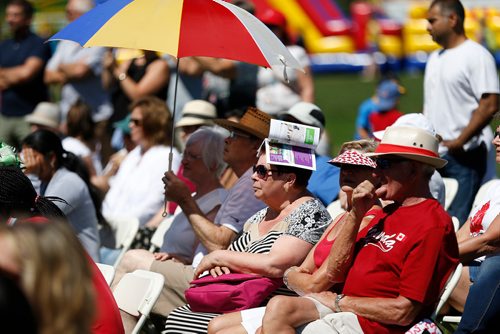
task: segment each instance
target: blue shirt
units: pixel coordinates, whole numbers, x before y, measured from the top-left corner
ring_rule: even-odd
[[[316,155],[316,171],[313,171],[309,181],[307,189],[322,201],[322,203],[326,206],[335,200],[338,196],[340,190],[339,181],[340,170],[339,168],[328,163],[331,158],[327,156]]]
[[[20,117],[31,113],[39,102],[48,100],[48,91],[43,81],[44,70],[42,69],[33,79],[21,84],[13,86],[1,92],[1,98],[0,113],[7,116]],[[7,39],[0,43],[0,68],[8,68],[23,65],[29,57],[36,57],[41,59],[45,66],[51,54],[49,45],[45,44],[43,39],[30,31],[23,39]]]
[[[369,119],[371,113],[376,112],[377,108],[372,98],[370,98],[362,102],[358,110],[358,113],[355,124],[356,128],[354,138],[357,140],[362,138],[359,135],[357,130],[360,128],[365,128],[370,134],[372,131]]]

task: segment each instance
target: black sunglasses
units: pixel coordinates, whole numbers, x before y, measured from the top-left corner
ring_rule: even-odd
[[[498,137],[499,135],[500,137],[500,130],[499,132],[498,130],[494,132],[494,139]]]
[[[142,125],[142,121],[141,119],[131,118],[129,122],[130,123],[131,123],[135,126],[140,126]]]
[[[395,164],[407,161],[406,159],[388,158],[377,158],[376,160],[377,168],[381,169],[382,170],[389,169]]]
[[[253,173],[256,173],[261,179],[267,178],[269,172],[281,173],[280,172],[280,171],[276,169],[269,169],[267,168],[263,165],[254,165],[253,168]]]

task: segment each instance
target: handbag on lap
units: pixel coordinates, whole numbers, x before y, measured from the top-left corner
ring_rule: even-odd
[[[191,286],[185,292],[185,296],[192,311],[199,312],[224,313],[233,312],[260,306],[268,296],[283,284],[282,278],[270,278],[252,274],[229,273],[215,277],[209,275],[192,281]]]

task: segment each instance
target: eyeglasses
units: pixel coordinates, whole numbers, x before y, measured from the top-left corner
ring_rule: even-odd
[[[395,158],[396,159],[390,158],[392,159],[384,158],[377,158],[376,160],[377,168],[384,170],[389,169],[395,164],[407,161],[408,160],[403,159],[399,159]]]
[[[142,119],[132,118],[131,118],[129,122],[129,124],[133,124],[135,126],[141,126],[142,124]]]
[[[201,155],[197,155],[193,154],[190,152],[185,150],[182,155],[183,159],[192,160],[198,160],[202,158],[202,156]]]
[[[251,138],[251,136],[247,134],[242,133],[234,131],[230,131],[229,138],[232,139],[236,139],[238,137],[247,138]]]
[[[266,179],[269,175],[269,171],[270,172],[280,173],[280,171],[276,169],[269,169],[267,168],[263,165],[254,165],[253,168],[253,173],[256,173],[258,177],[262,179]]]
[[[494,132],[494,139],[498,137],[499,135],[500,137],[500,130],[499,132],[498,130]]]

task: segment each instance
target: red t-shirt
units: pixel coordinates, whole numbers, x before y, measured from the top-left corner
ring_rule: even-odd
[[[430,315],[449,276],[458,263],[458,245],[450,216],[444,210],[436,200],[429,199],[415,205],[402,207],[388,206],[372,220],[378,223],[368,233],[365,239],[364,244],[357,254],[354,263],[347,276],[343,292],[346,296],[395,298],[400,295],[423,304],[423,310],[416,320],[426,316]],[[404,333],[411,325],[406,327],[386,325],[358,316],[359,322],[365,334]]]
[[[124,332],[123,324],[121,318],[120,312],[113,295],[101,272],[92,259],[88,257],[92,272],[92,278],[95,291],[96,303],[96,318],[93,323],[91,329],[93,334],[123,334]]]
[[[391,109],[391,110],[380,112],[374,112],[369,115],[369,122],[372,132],[385,130],[387,127],[392,125],[397,119],[404,114],[396,109]]]

